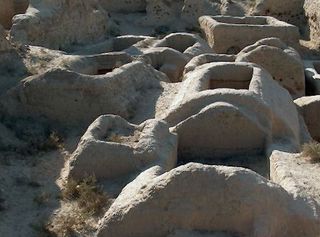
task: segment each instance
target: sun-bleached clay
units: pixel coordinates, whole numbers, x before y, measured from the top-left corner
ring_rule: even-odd
[[[143,51],[149,48],[166,47],[176,50],[181,53],[182,53],[191,59],[193,57],[206,53],[213,53],[212,49],[211,49],[206,41],[199,36],[195,34],[187,33],[173,33],[166,36],[162,39],[151,38],[147,38],[143,41],[141,41],[126,50],[129,54],[136,55],[142,55]]]
[[[297,106],[299,110],[299,111],[303,117],[307,127],[313,139],[320,141],[320,129],[318,120],[320,115],[320,95],[315,95],[317,96],[308,96],[299,98],[294,101]]]
[[[305,81],[304,68],[302,60],[298,52],[292,48],[287,46],[280,40],[276,38],[270,38],[261,40],[252,45],[245,48],[237,55],[236,61],[243,62],[250,62],[255,63],[261,66],[267,70],[272,76],[274,80],[278,81],[283,87],[289,91],[293,98],[297,98],[305,95]]]
[[[101,6],[93,1],[74,0],[70,1],[64,0],[47,0],[43,1],[33,1],[27,10],[25,14],[16,15],[13,19],[13,24],[9,34],[12,41],[18,44],[24,44],[37,45],[55,49],[70,49],[75,44],[81,44],[92,43],[100,40],[104,38],[108,27],[108,14]],[[60,27],[62,23],[64,27]]]
[[[207,63],[216,62],[231,62],[235,61],[236,57],[236,55],[220,54],[202,54],[200,55],[195,57],[191,59],[185,67],[184,71],[184,75],[185,74],[191,71],[192,71],[197,67]]]
[[[80,180],[86,177],[86,175],[94,175],[99,180],[120,178],[118,177],[134,174],[155,165],[162,167],[163,172],[167,171],[175,167],[177,156],[177,139],[175,134],[169,132],[169,126],[162,121],[154,120],[148,120],[140,125],[130,124],[125,120],[118,116],[110,115],[105,115],[99,117],[91,124],[86,132],[82,137],[77,148],[71,157],[69,177],[76,180]]]
[[[173,82],[177,82],[181,81],[181,77],[185,66],[189,60],[187,56],[180,52],[171,48],[163,47],[158,47],[154,48],[150,48],[145,50],[143,54],[139,57],[143,59],[151,65],[156,69],[166,74],[172,83]]]
[[[103,75],[108,73],[124,65],[132,62],[133,58],[125,52],[110,52],[108,53],[97,54],[91,55],[64,55],[56,59],[52,63],[55,67],[83,74],[92,75]]]
[[[300,149],[300,125],[297,111],[289,93],[275,82],[267,71],[254,64],[246,63],[221,62],[205,64],[186,74],[181,88],[168,113],[163,119],[173,126],[173,130],[178,134],[179,154],[182,160],[196,160],[200,157],[211,159],[236,155],[251,154],[255,155],[264,153],[269,146],[274,143],[286,143],[292,151]]]
[[[170,34],[159,41],[154,43],[152,47],[169,47],[174,49],[186,55],[191,58],[199,55],[204,53],[208,53],[212,52],[212,50],[207,43],[207,42],[197,35],[193,34],[181,33],[172,33],[174,34]]]
[[[237,53],[245,47],[252,44],[261,39],[272,37],[277,37],[289,45],[297,45],[300,36],[298,28],[296,26],[280,21],[275,18],[266,16],[248,16],[242,17],[220,16],[203,16],[199,18],[200,26],[204,33],[209,44],[214,50],[217,53]]]
[[[151,67],[141,62],[132,62],[103,75],[87,75],[60,69],[53,69],[42,74],[30,77],[24,80],[17,86],[2,97],[1,102],[8,114],[19,116],[33,115],[33,117],[42,116],[54,121],[67,125],[82,125],[86,126],[92,122],[97,116],[104,114],[116,114],[128,119],[133,117],[137,108],[139,107],[139,101],[142,102],[147,89],[162,90],[161,81],[167,81],[168,79],[165,75],[155,70]]]
[[[190,163],[155,177],[150,174],[152,170],[147,171],[123,189],[121,193],[102,219],[96,237],[145,237],[152,236],[156,237],[169,236],[177,230],[193,230],[211,233],[218,231],[223,231],[234,234],[231,236],[254,236],[258,237],[269,236],[278,236],[297,237],[304,236],[317,237],[320,231],[318,213],[316,212],[300,199],[296,199],[279,186],[246,169],[236,167],[210,166],[194,163]]]
[[[202,38],[197,35],[193,34],[185,33],[172,33],[162,39],[148,38],[142,41],[140,41],[125,50],[128,54],[134,57],[138,57],[143,59],[143,60],[151,65],[156,69],[166,74],[172,82],[178,82],[182,80],[182,76],[184,69],[185,65],[194,57],[206,53],[212,53],[212,49],[208,45]]]

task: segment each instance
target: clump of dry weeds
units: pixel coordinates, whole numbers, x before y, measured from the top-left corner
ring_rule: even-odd
[[[111,204],[111,200],[98,183],[95,176],[89,176],[79,182],[72,179],[69,179],[64,185],[61,195],[64,205],[70,207],[67,209],[65,208],[56,215],[54,217],[49,225],[47,225],[49,230],[57,236],[62,237],[67,237],[74,236],[75,233],[81,233],[93,231],[95,221]]]
[[[317,141],[313,141],[308,143],[307,143],[303,145],[302,150],[302,156],[305,157],[309,158],[312,163],[319,163],[320,161],[320,143],[316,142]]]
[[[47,139],[40,145],[39,149],[43,151],[58,150],[64,150],[64,145],[62,137],[56,132],[54,131],[52,132],[51,132]]]
[[[98,214],[104,207],[108,206],[109,199],[105,192],[103,192],[102,187],[98,185],[95,176],[89,176],[78,183],[71,179],[66,183],[64,188],[62,191],[62,198],[65,200],[73,200],[77,201],[80,210],[85,214],[90,215],[94,215]]]

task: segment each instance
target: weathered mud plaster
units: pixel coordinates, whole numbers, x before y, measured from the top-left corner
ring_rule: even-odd
[[[261,39],[271,37],[277,37],[289,45],[296,45],[300,37],[299,30],[296,26],[280,21],[273,17],[261,16],[231,17],[229,16],[203,16],[199,18],[200,26],[206,36],[209,45],[213,48],[216,53],[237,53],[245,47],[252,44]]]

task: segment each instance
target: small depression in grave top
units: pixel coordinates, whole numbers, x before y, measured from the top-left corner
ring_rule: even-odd
[[[206,89],[219,89],[223,88],[238,89],[244,89],[248,90],[253,74],[253,69],[254,68],[243,65],[228,64],[230,65],[220,65],[213,68],[210,73],[209,88]]]
[[[123,144],[127,144],[128,145],[138,143],[141,135],[141,132],[137,130],[131,129],[127,129],[117,130],[109,129],[107,133],[104,138],[105,141],[110,142]]]
[[[242,18],[232,17],[214,17],[212,18],[218,22],[228,24],[245,25],[268,25],[267,18],[259,17],[246,17]]]
[[[70,66],[73,70],[83,74],[92,75],[103,75],[111,72],[116,69],[121,67],[132,62],[132,58],[128,54],[121,52],[114,52],[112,53],[106,53],[94,55],[85,56],[80,59],[80,63],[78,63],[76,59],[75,63],[71,63],[71,66]]]
[[[166,37],[158,43],[154,45],[157,47],[168,47],[176,50],[182,53],[187,49],[196,43],[197,41],[194,37],[190,35],[180,34],[173,34]]]
[[[129,63],[130,62],[118,60],[114,62],[109,61],[108,63],[104,63],[106,64],[101,63],[96,67],[94,69],[91,73],[87,73],[87,74],[92,75],[103,75],[112,72],[116,69],[121,67]]]

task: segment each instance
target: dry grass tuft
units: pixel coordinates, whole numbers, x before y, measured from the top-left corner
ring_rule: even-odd
[[[64,150],[64,145],[62,137],[58,135],[58,133],[53,131],[53,133],[52,131],[46,141],[42,142],[44,143],[40,145],[39,149],[43,151],[60,150]]]
[[[61,195],[65,206],[69,206],[69,210],[64,209],[64,211],[59,213],[53,218],[49,228],[51,232],[55,233],[59,237],[82,236],[84,235],[78,235],[88,231],[90,232],[94,231],[94,227],[93,223],[96,223],[96,218],[99,218],[102,213],[110,206],[111,202],[107,195],[103,191],[101,186],[97,184],[96,176],[89,176],[79,182],[69,179],[64,185]],[[94,222],[91,220],[95,220]]]
[[[87,222],[87,217],[83,213],[79,211],[80,210],[76,208],[70,210],[67,212],[59,212],[50,222],[46,223],[45,222],[41,223],[30,224],[30,227],[36,232],[38,237],[65,237],[84,236],[78,234],[94,230],[92,226]]]
[[[107,195],[103,192],[102,187],[97,185],[96,182],[97,182],[95,177],[93,176],[89,176],[89,177],[85,179],[79,184],[78,189],[79,196],[78,201],[79,208],[86,214],[89,215],[94,215],[99,213],[108,203],[108,199]]]
[[[317,141],[313,141],[308,143],[307,143],[303,145],[302,150],[302,156],[304,157],[308,157],[312,163],[319,163],[320,161],[320,143],[316,142]]]
[[[48,226],[49,231],[56,234],[55,235],[55,236],[62,237],[68,237],[75,236],[76,233],[82,231],[87,228],[86,219],[86,218],[82,213],[77,211],[78,210],[74,210],[67,213],[61,213],[55,218],[54,223],[51,223],[51,227]]]
[[[98,214],[109,204],[109,199],[107,195],[103,191],[101,186],[97,185],[97,179],[93,176],[89,176],[78,183],[71,179],[66,183],[64,188],[62,192],[62,198],[65,200],[73,200],[77,201],[79,209],[81,210],[83,214],[90,216]]]
[[[62,199],[67,200],[73,200],[77,198],[78,194],[77,188],[78,184],[75,180],[71,179],[64,184],[64,188],[62,190],[62,194],[61,192],[62,198]]]

